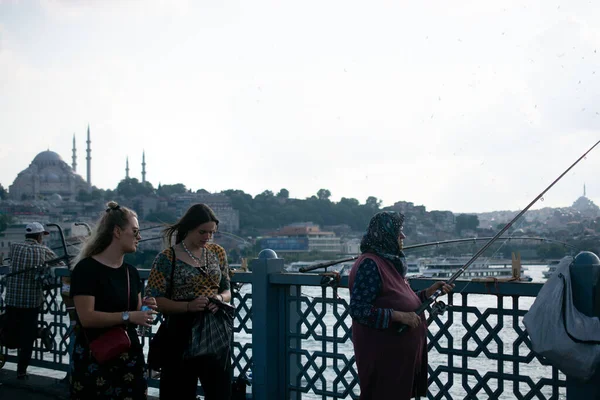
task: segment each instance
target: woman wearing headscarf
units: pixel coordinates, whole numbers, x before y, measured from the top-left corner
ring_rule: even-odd
[[[439,281],[427,289],[416,293],[412,290],[406,278],[407,266],[402,247],[403,241],[406,237],[403,232],[404,215],[396,212],[380,212],[373,216],[366,232],[361,241],[361,255],[354,264],[349,275],[350,303],[350,314],[353,320],[352,327],[352,335],[361,392],[360,400],[403,400],[418,396],[427,396],[427,348],[426,343],[427,327],[424,315],[418,316],[414,311],[430,296],[441,287],[443,293],[449,293],[454,286]],[[400,335],[397,331],[401,324],[407,325],[408,329]]]

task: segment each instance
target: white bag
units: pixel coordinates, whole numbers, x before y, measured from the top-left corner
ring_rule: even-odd
[[[574,257],[563,257],[556,270],[544,285],[530,309],[524,316],[523,322],[530,337],[533,351],[547,360],[551,364],[568,376],[587,381],[593,377],[600,363],[600,320],[596,317],[589,317],[577,310],[573,303],[570,272],[570,266]]]

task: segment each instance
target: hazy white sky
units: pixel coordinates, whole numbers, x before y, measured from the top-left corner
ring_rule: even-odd
[[[0,183],[7,188],[38,152],[50,148],[70,164],[73,133],[77,139],[79,173],[85,177],[85,130],[89,122],[92,136],[92,184],[112,190],[124,176],[125,160],[129,155],[131,176],[141,178],[141,155],[146,152],[147,178],[153,185],[183,183],[189,188],[211,190],[240,189],[251,194],[288,188],[291,197],[306,198],[324,187],[332,192],[332,199],[377,197],[389,206],[399,199],[425,205],[429,209],[474,212],[521,209],[600,138],[600,4],[596,1],[509,0],[397,1],[306,0],[300,1],[150,1],[20,1],[0,0]],[[557,184],[535,208],[568,206],[581,194],[586,183],[588,197],[600,205],[600,150],[596,149]]]

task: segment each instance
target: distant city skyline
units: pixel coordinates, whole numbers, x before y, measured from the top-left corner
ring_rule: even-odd
[[[12,199],[20,199],[20,193],[31,195],[32,188],[39,195],[52,197],[58,194],[65,195],[69,198],[73,199],[78,189],[70,184],[73,179],[69,178],[69,174],[77,174],[83,183],[83,176],[77,172],[76,167],[77,152],[76,143],[74,138],[72,152],[72,162],[70,166],[61,155],[49,149],[38,154],[27,169],[19,173],[20,182],[17,187],[10,186],[10,192]],[[91,141],[88,127],[86,154],[86,164],[87,188],[90,188],[91,172]],[[136,179],[141,183],[145,183],[145,152],[142,152],[142,176],[140,180],[129,175],[129,157],[126,157],[123,179]],[[411,203],[415,206],[424,206],[429,211],[440,211],[428,208],[426,204],[418,204],[405,199],[394,202]],[[486,212],[476,212],[480,214],[490,214],[507,212],[507,210],[490,210]],[[582,195],[577,197],[576,203],[580,203],[582,198],[586,198],[586,187],[584,183]],[[66,171],[62,168],[57,168],[61,164],[71,172]],[[105,190],[116,188],[98,188]],[[159,185],[151,184],[157,189]],[[508,210],[510,212],[514,212],[518,210]],[[55,185],[61,182],[60,187]],[[182,182],[176,182],[175,184],[182,184]],[[194,191],[193,188],[186,188]],[[574,204],[561,207],[568,207]],[[588,199],[586,202],[592,201]]]
[[[378,197],[385,207],[402,200],[456,213],[522,209],[600,137],[600,4],[576,0],[558,6],[541,0],[490,2],[415,3],[372,1],[368,5],[340,0],[283,4],[272,1],[206,3],[178,0],[167,2],[161,0],[108,2],[44,0],[29,2],[0,0],[0,183],[7,189],[38,153],[50,148],[71,165],[73,135],[78,145],[77,173],[86,178],[84,151],[87,125],[91,128],[92,185],[113,190],[124,177],[127,158],[131,176],[157,185],[181,183],[194,190],[203,188],[213,193],[236,188],[252,195],[286,188],[294,199],[310,197],[322,188],[332,191],[331,199]],[[587,197],[600,205],[600,149],[595,150],[569,173],[532,208],[571,206],[587,185]],[[141,154],[148,169],[143,176]]]

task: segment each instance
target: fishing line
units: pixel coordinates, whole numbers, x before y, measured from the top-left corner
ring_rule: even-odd
[[[600,143],[600,141],[599,140],[572,164],[568,168],[534,199],[506,225],[487,243],[462,267],[448,280],[448,283],[453,283],[459,276],[463,274],[468,267],[480,256],[526,212],[566,174]],[[430,306],[437,298],[443,294],[441,287],[415,310],[416,315],[420,314]],[[398,333],[402,333],[409,327],[403,324],[398,330]]]

